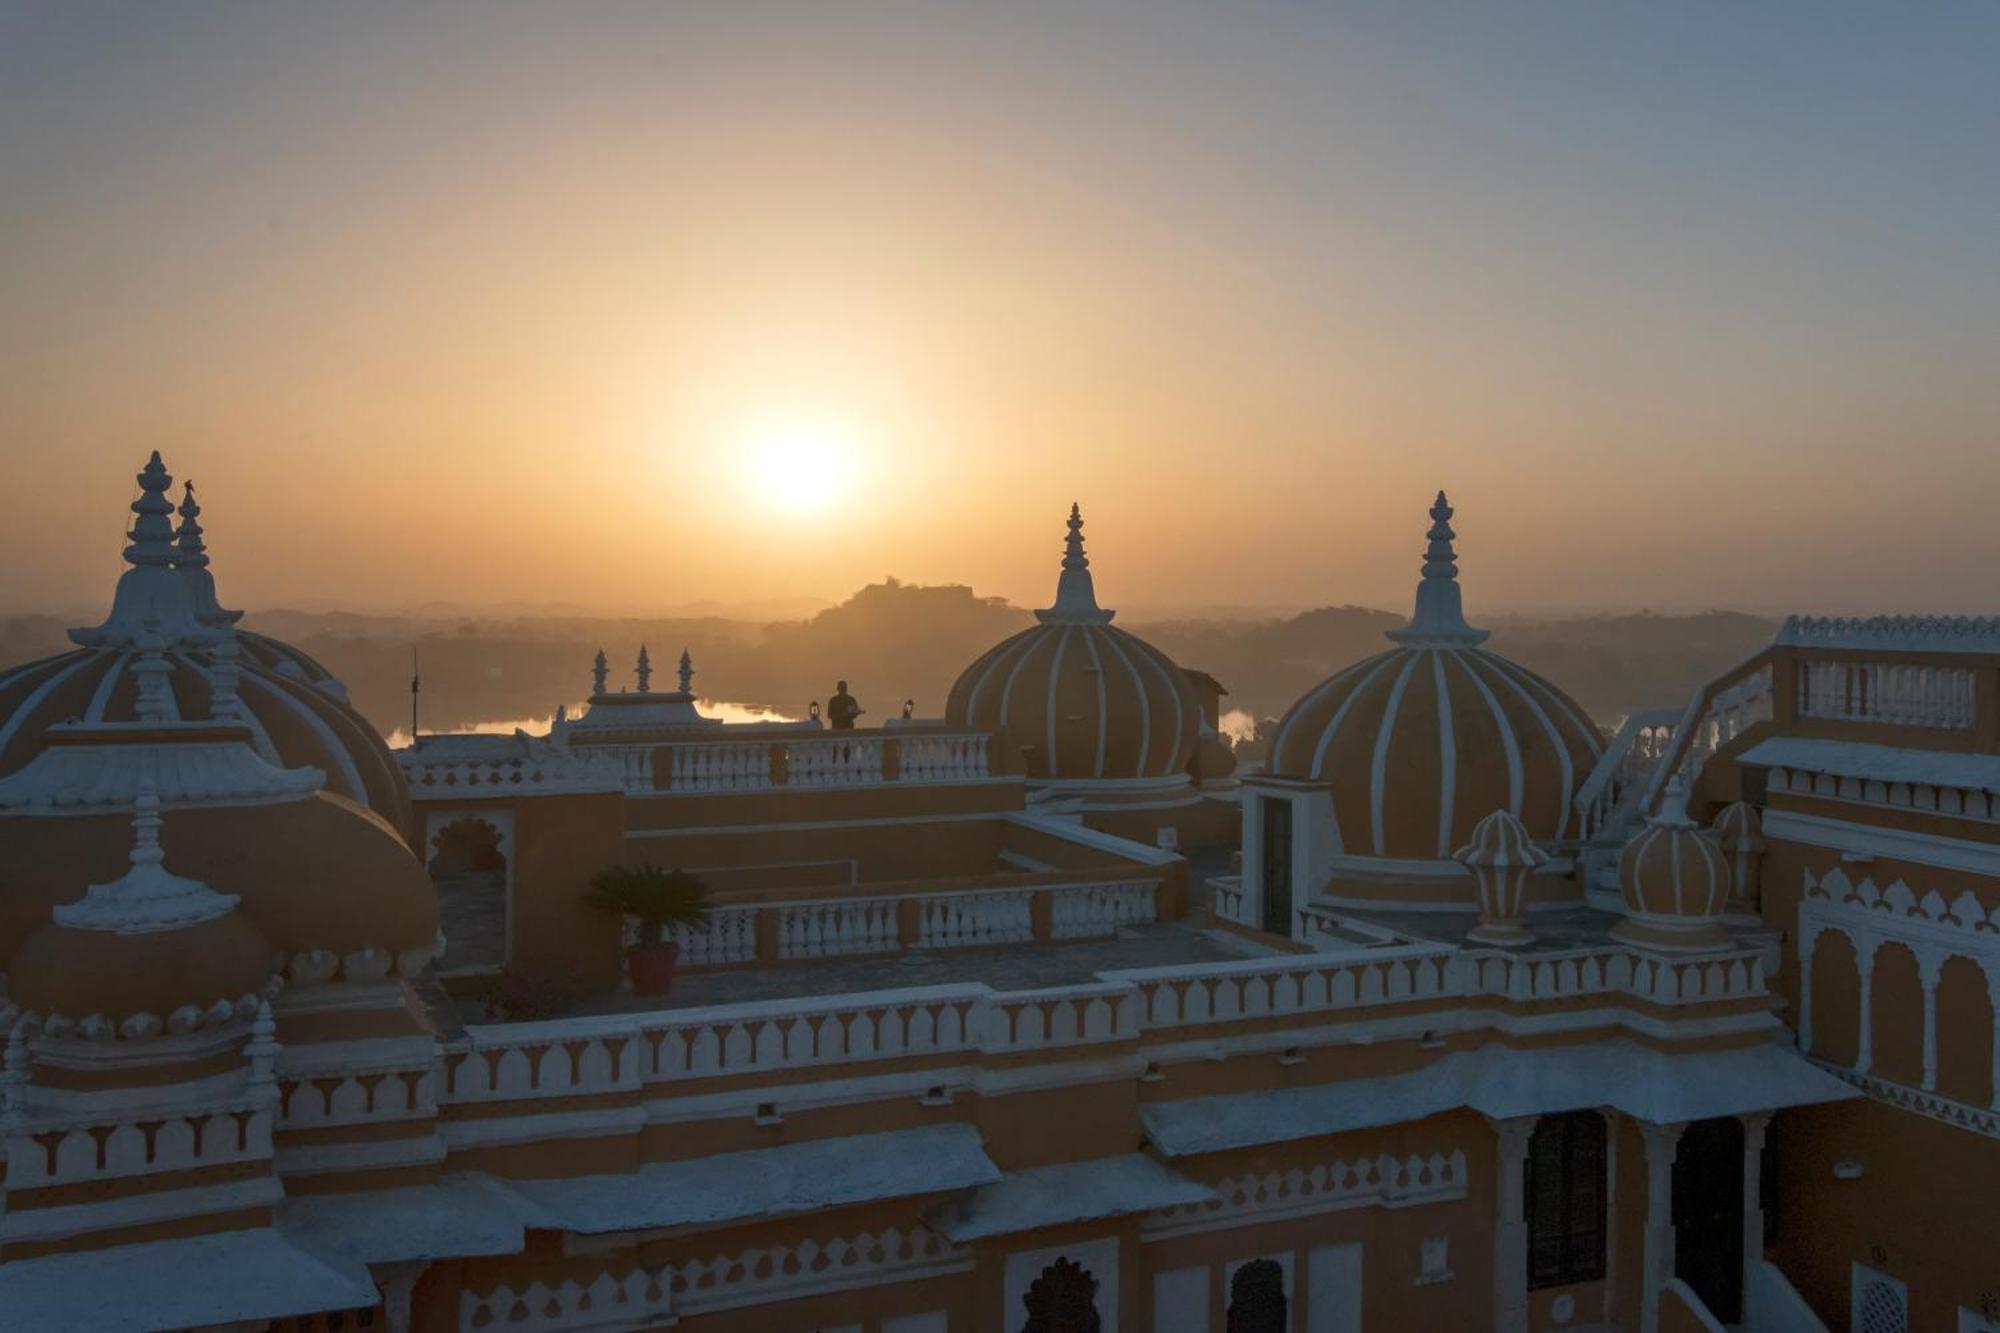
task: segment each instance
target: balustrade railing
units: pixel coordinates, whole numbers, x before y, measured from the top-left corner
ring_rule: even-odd
[[[1247,895],[1242,886],[1241,875],[1212,876],[1206,881],[1211,889],[1214,915],[1219,919],[1242,925],[1253,926],[1257,923],[1247,919]]]
[[[907,734],[898,739],[900,765],[898,780],[908,782],[944,782],[990,777],[987,738],[984,734],[963,734],[943,735]]]
[[[1138,880],[1128,882],[1086,884],[1050,890],[1051,937],[1058,940],[1110,935],[1122,926],[1150,923],[1156,919],[1156,881]]]
[[[1974,673],[1969,668],[1873,661],[1809,659],[1797,663],[1797,704],[1800,716],[1846,721],[1965,731],[1973,727],[1975,714]]]
[[[774,786],[770,743],[761,740],[675,744],[667,747],[667,790],[682,792],[715,792],[765,789]]]
[[[897,899],[891,898],[870,898],[803,903],[776,907],[778,915],[778,953],[781,960],[892,952],[900,946]]]
[[[1454,994],[1452,963],[1456,951],[1444,945],[1412,945],[1357,951],[1349,955],[1309,954],[1228,963],[1105,972],[1100,977],[1135,985],[1143,1000],[1141,1023],[1148,1028],[1173,1028],[1254,1017],[1332,1011]]]
[[[1034,938],[1032,909],[1033,889],[1018,889],[927,895],[918,900],[917,914],[918,926],[917,948],[953,948],[1028,942]]]
[[[792,741],[786,747],[786,765],[789,785],[799,787],[821,787],[871,785],[885,781],[885,741],[880,738],[841,738]]]

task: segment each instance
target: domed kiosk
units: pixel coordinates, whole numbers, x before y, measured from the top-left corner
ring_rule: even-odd
[[[1046,809],[1079,813],[1086,824],[1152,843],[1166,829],[1178,840],[1190,819],[1198,826],[1218,823],[1215,800],[1205,797],[1193,777],[1205,721],[1190,675],[1148,641],[1111,625],[1115,611],[1099,607],[1083,539],[1081,508],[1073,503],[1054,604],[1036,612],[1037,624],[996,644],[963,671],[950,691],[945,712],[951,726],[984,730],[993,734],[992,771],[1024,775],[1034,799]],[[1209,767],[1220,767],[1219,756],[1209,756]]]
[[[307,987],[373,987],[384,1006],[402,1006],[401,985],[425,967],[437,948],[436,892],[405,839],[407,792],[397,765],[374,730],[327,686],[323,667],[271,639],[244,643],[233,613],[217,606],[190,491],[177,541],[166,493],[173,482],[156,452],[138,477],[140,496],[111,610],[100,625],[70,631],[79,651],[19,668],[0,681],[0,854],[8,868],[7,892],[0,896],[0,957],[39,958],[55,937],[92,945],[96,937],[46,933],[81,886],[121,882],[134,813],[146,799],[171,816],[166,840],[179,871],[240,905],[219,932],[255,931],[281,959],[291,1006],[312,1003]],[[364,1010],[350,990],[337,1002],[351,1014]]]
[[[1244,882],[1263,928],[1290,934],[1292,909],[1314,895],[1390,904],[1472,907],[1474,886],[1453,851],[1473,842],[1475,826],[1494,811],[1504,811],[1543,849],[1557,848],[1574,833],[1573,796],[1601,753],[1603,738],[1582,710],[1554,684],[1483,646],[1487,634],[1464,619],[1450,503],[1437,493],[1413,615],[1406,625],[1387,634],[1395,646],[1334,673],[1290,707],[1271,739],[1266,773],[1245,782]],[[1526,891],[1529,901],[1577,893],[1566,858],[1541,864]]]

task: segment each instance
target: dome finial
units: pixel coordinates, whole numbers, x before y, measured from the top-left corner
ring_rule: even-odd
[[[1487,639],[1487,631],[1471,628],[1464,620],[1455,549],[1452,544],[1456,534],[1448,522],[1455,513],[1442,489],[1429,512],[1432,522],[1427,532],[1427,547],[1411,619],[1404,627],[1387,632],[1391,640],[1417,646],[1473,646]]]
[[[178,560],[172,516],[175,506],[165,497],[173,482],[156,450],[136,477],[142,494],[129,506],[136,516],[123,555],[128,566],[117,583],[112,608],[102,625],[70,630],[71,640],[89,647],[133,648],[142,639],[159,639],[163,647],[211,643],[221,636],[218,628],[201,620],[188,580],[174,567]]]
[[[184,482],[184,497],[178,509],[181,521],[175,535],[177,548],[173,563],[188,583],[197,619],[208,625],[231,625],[242,617],[241,611],[222,608],[219,604],[201,527],[198,521],[201,510],[190,479]]]
[[[606,690],[608,671],[608,660],[605,652],[601,647],[595,655],[592,672],[594,695],[603,695]]]
[[[163,824],[160,801],[150,782],[142,788],[135,803],[134,840],[127,874],[108,884],[90,886],[82,900],[54,907],[52,915],[59,926],[124,934],[139,934],[175,929],[226,915],[239,902],[237,896],[221,894],[203,883],[172,874],[165,869],[160,834]]]
[[[643,694],[650,692],[650,682],[652,671],[647,645],[642,644],[637,660],[636,671],[637,692]]]
[[[1097,604],[1082,535],[1083,521],[1078,503],[1073,502],[1067,524],[1068,530],[1055,601],[1052,607],[1035,612],[1042,622],[1109,622],[1116,612],[1102,609]]]
[[[678,678],[679,692],[684,695],[690,693],[694,670],[690,652],[685,647],[680,657],[678,667]]]

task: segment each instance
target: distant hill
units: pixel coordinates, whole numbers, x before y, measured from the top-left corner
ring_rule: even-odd
[[[656,688],[671,688],[675,663],[684,645],[695,657],[698,694],[800,716],[844,677],[875,722],[891,717],[911,698],[920,716],[939,716],[955,676],[986,648],[1034,622],[1030,612],[961,585],[922,586],[889,578],[809,617],[761,624],[719,617],[621,618],[580,615],[381,615],[280,609],[252,614],[244,624],[292,642],[321,660],[347,683],[353,703],[385,732],[407,725],[412,648],[421,661],[423,725],[443,730],[510,719],[539,719],[588,695],[592,656],[602,646],[610,659],[612,688],[628,688],[639,644],[652,651]],[[1626,615],[1495,621],[1490,646],[1556,681],[1606,727],[1631,710],[1679,704],[1700,684],[1760,649],[1774,637],[1777,621],[1728,611],[1670,617],[1643,612]],[[1231,691],[1224,705],[1268,720],[1336,668],[1387,646],[1382,634],[1404,622],[1404,615],[1345,605],[1262,619],[1186,619],[1118,624],[1155,642],[1181,664],[1212,673]],[[0,662],[19,662],[68,649],[63,622],[47,615],[0,618]]]

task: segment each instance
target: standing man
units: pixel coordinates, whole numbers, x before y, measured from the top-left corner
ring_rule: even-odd
[[[826,715],[831,728],[847,730],[854,728],[856,718],[865,711],[848,692],[848,682],[840,679],[837,683],[836,692],[827,702]]]

